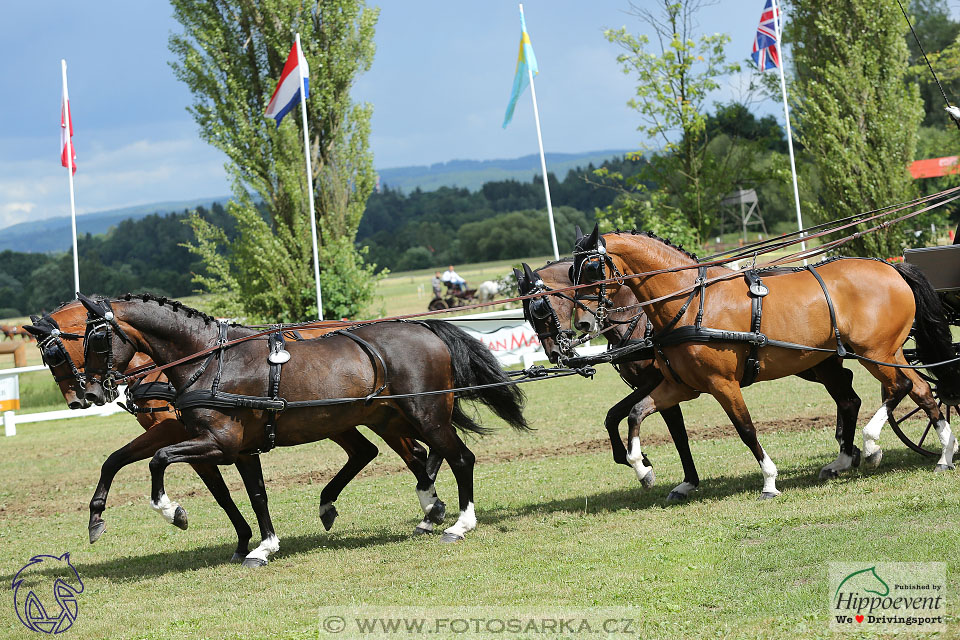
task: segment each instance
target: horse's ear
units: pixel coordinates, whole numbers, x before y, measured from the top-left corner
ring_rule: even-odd
[[[575,240],[578,242],[583,238],[583,234],[581,229],[578,224],[575,227],[576,232],[576,236]]]
[[[515,268],[513,268],[513,272],[515,279],[519,286],[519,284],[524,277],[522,272],[519,270]]]
[[[103,317],[104,309],[95,301],[79,292],[77,292],[78,299],[88,312],[98,317]]]
[[[25,331],[38,338],[48,335],[51,331],[29,324],[20,327]]]
[[[587,241],[587,246],[594,247],[598,246],[599,242],[599,228],[597,223],[594,229],[589,237]]]
[[[36,315],[30,315],[30,319],[32,323],[36,324],[40,321],[41,317]]]
[[[524,262],[522,266],[524,270],[525,277],[528,279],[529,283],[533,284],[537,279],[533,271],[528,264]]]

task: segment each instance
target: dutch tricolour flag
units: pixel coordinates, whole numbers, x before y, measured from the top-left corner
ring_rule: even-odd
[[[301,74],[303,79],[304,94],[309,98],[309,69],[305,58],[296,41],[292,47],[285,64],[281,77],[266,109],[266,115],[275,119],[278,127],[283,117],[301,100],[300,82]]]

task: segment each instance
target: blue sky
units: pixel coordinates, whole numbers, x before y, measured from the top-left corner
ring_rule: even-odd
[[[170,71],[167,37],[178,28],[167,2],[137,0],[82,2],[9,3],[0,26],[0,81],[5,97],[0,125],[0,227],[19,222],[69,214],[66,170],[58,166],[60,58],[67,58],[79,170],[76,175],[77,208],[80,213],[154,202],[229,194],[221,154],[201,141],[186,109],[192,96]],[[518,7],[513,0],[458,2],[381,0],[376,38],[377,55],[371,71],[359,79],[353,95],[374,105],[371,144],[379,168],[467,159],[511,158],[537,152],[537,144],[529,92],[520,100],[513,123],[505,130],[500,128],[513,77],[519,36]],[[617,48],[603,40],[603,28],[624,26],[641,33],[645,26],[627,12],[628,0],[529,0],[524,4],[528,28],[542,70],[536,81],[546,151],[567,152],[636,148],[643,140],[636,130],[639,116],[626,105],[634,90],[634,80],[621,73],[616,63]],[[701,30],[730,34],[729,58],[743,60],[749,52],[763,0],[721,0],[701,11]],[[737,93],[736,79],[716,96],[723,100]],[[771,102],[758,110],[778,114],[779,105]]]

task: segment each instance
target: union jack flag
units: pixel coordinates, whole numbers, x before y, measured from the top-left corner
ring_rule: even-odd
[[[753,45],[752,57],[761,71],[778,68],[781,64],[777,45],[778,23],[780,16],[779,8],[774,4],[773,0],[766,0]]]

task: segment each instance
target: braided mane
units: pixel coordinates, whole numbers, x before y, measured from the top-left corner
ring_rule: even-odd
[[[636,230],[624,231],[618,229],[613,232],[618,235],[628,233],[632,235],[642,235],[658,241],[670,247],[679,251],[688,257],[698,262],[700,260],[697,255],[684,249],[682,245],[676,245],[668,239],[658,236],[650,231],[642,231]]]
[[[185,305],[181,302],[176,300],[172,300],[164,296],[148,293],[134,294],[128,293],[119,297],[119,300],[130,301],[137,300],[143,302],[155,302],[160,306],[168,305],[175,312],[183,311],[188,317],[192,317],[196,316],[203,320],[205,325],[217,321],[214,317],[207,314],[199,310]]]

